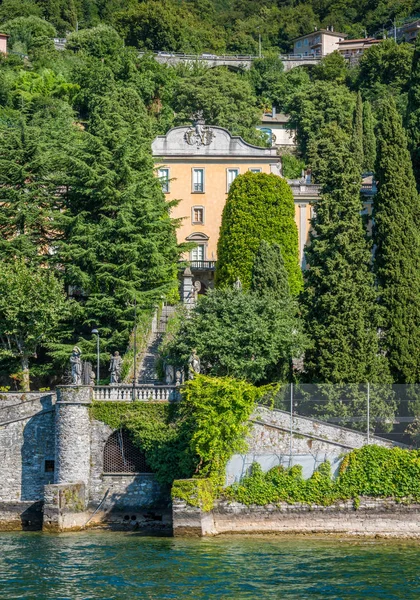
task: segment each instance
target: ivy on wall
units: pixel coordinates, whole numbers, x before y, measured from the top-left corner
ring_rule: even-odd
[[[300,502],[327,506],[339,500],[353,499],[357,509],[360,496],[383,497],[392,498],[404,502],[420,502],[420,451],[397,448],[387,448],[374,445],[369,445],[351,452],[345,456],[340,466],[339,475],[334,481],[331,477],[331,467],[328,461],[322,464],[308,480],[302,479],[302,466],[296,465],[286,469],[278,465],[264,474],[259,464],[253,463],[249,477],[244,478],[240,483],[234,484],[223,491],[224,497],[248,505],[252,504],[263,505],[282,502],[293,503]]]
[[[251,425],[249,419],[259,399],[271,392],[276,393],[277,386],[267,386],[258,388],[248,383],[230,378],[212,378],[197,374],[194,379],[186,383],[182,389],[182,402],[175,404],[144,402],[94,402],[90,408],[92,418],[106,423],[113,429],[123,428],[127,429],[135,445],[144,451],[148,464],[155,473],[158,481],[163,484],[171,484],[175,479],[198,478],[208,478],[216,488],[223,483],[226,465],[233,453],[247,450],[245,439]]]

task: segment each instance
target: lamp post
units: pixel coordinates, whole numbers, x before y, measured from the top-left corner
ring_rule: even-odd
[[[262,56],[261,36],[261,26],[259,26],[255,29],[259,30],[258,33],[258,55],[260,59]]]
[[[96,382],[97,380],[97,385],[99,385],[100,369],[100,339],[99,332],[96,328],[94,329],[93,329],[91,333],[96,335],[97,337],[97,377]]]

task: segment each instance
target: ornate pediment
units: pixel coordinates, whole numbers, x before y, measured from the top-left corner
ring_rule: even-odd
[[[184,136],[184,140],[191,146],[196,146],[198,149],[202,146],[209,146],[215,136],[215,133],[211,127],[205,125],[205,122],[200,115],[199,117],[195,119],[193,126],[189,128],[186,132]]]

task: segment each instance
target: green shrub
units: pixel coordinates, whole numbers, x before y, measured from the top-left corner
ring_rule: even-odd
[[[251,274],[254,260],[262,240],[272,243],[276,243],[280,246],[289,280],[290,290],[295,296],[302,288],[302,276],[298,256],[298,230],[294,219],[295,213],[293,196],[290,188],[285,180],[273,174],[255,173],[249,172],[240,176],[233,182],[223,211],[222,222],[218,244],[218,258],[216,272],[216,284],[220,286],[231,285],[239,278],[244,288],[248,289],[251,283]]]
[[[222,494],[228,499],[237,501],[247,505],[253,504],[262,505],[282,502],[293,503],[300,502],[327,506],[339,500],[354,499],[354,506],[357,510],[360,503],[360,496],[391,498],[404,502],[420,501],[420,451],[397,448],[387,448],[374,445],[369,445],[351,452],[344,457],[339,470],[339,475],[336,480],[331,480],[331,464],[327,461],[320,466],[309,479],[303,479],[301,466],[297,465],[288,469],[278,466],[264,473],[259,464],[253,463],[251,473],[240,482],[225,489]]]

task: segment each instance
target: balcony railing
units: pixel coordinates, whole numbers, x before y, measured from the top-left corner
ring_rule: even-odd
[[[116,384],[118,385],[100,386],[94,386],[94,400],[101,401],[119,401],[126,402],[137,401],[154,402],[158,401],[169,402],[178,402],[181,398],[179,388],[174,386],[146,384],[140,385]]]
[[[194,270],[215,271],[216,261],[207,261],[201,260],[203,261],[192,261],[190,262],[190,266],[191,270]]]
[[[318,184],[306,183],[300,183],[288,181],[294,196],[317,196],[321,193],[322,185]],[[377,191],[376,183],[374,182],[372,183],[363,183],[360,190],[363,195],[374,195]]]

